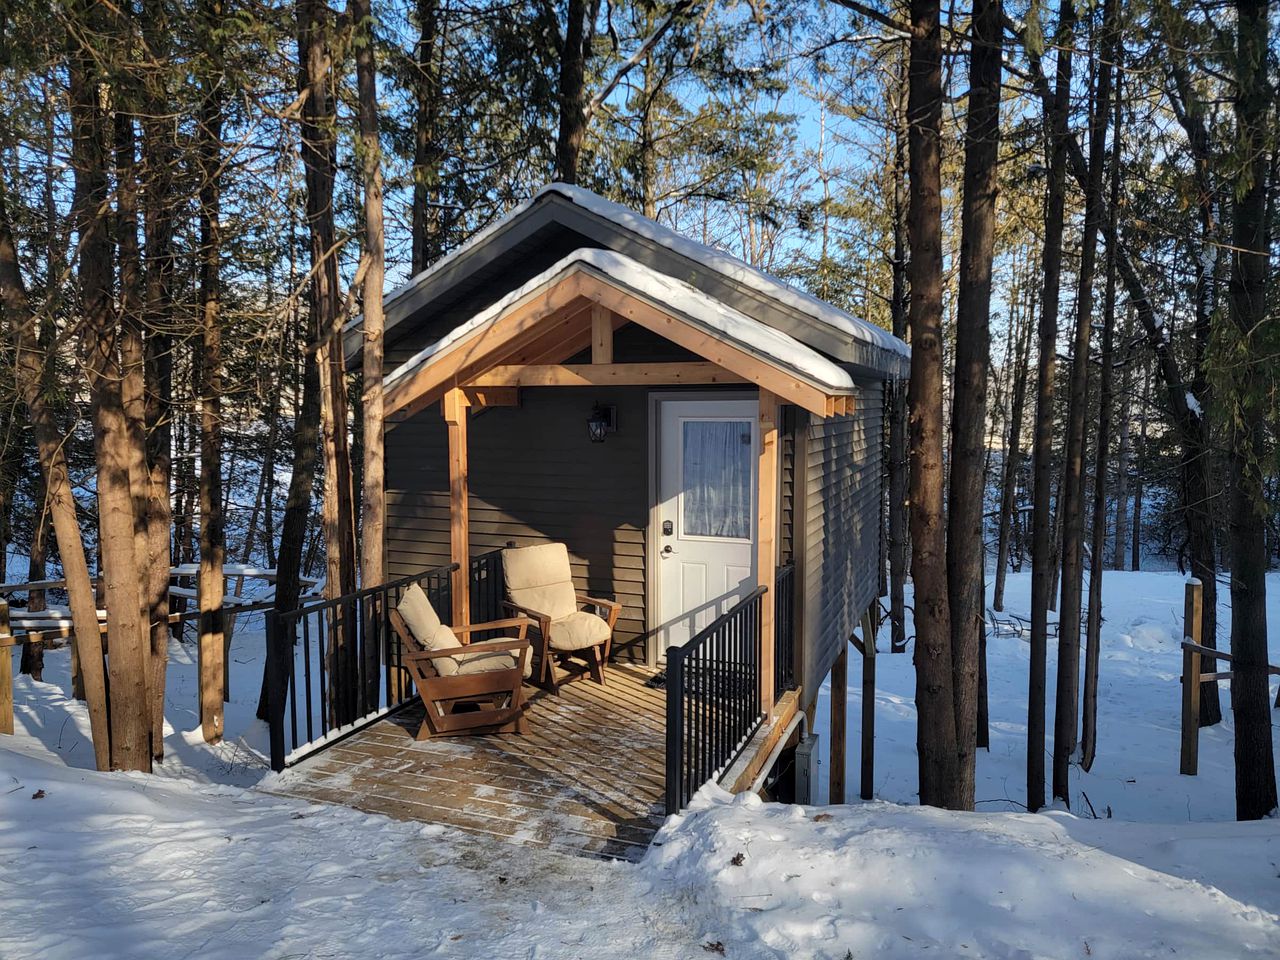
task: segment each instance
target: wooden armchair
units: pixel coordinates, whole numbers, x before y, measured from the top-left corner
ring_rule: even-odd
[[[407,590],[398,607],[389,611],[389,620],[403,648],[401,666],[413,681],[424,704],[425,716],[415,739],[464,734],[526,732],[524,713],[528,705],[523,699],[523,682],[531,673],[531,645],[526,635],[530,621],[525,616],[454,628],[441,622],[421,588],[416,583]],[[476,631],[515,630],[515,637],[471,643],[466,639]]]
[[[581,679],[588,675],[601,685],[605,684],[604,670],[609,656],[613,633],[622,606],[618,602],[577,594],[573,584],[567,549],[563,543],[548,543],[529,547],[504,549],[502,555],[508,611],[526,616],[536,624],[539,648],[539,682],[555,693],[560,683]],[[587,671],[573,671],[562,681],[556,677],[556,661],[566,665],[575,657],[585,662]]]

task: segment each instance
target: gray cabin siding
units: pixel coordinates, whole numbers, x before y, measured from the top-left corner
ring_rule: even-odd
[[[878,594],[881,523],[881,434],[883,414],[882,387],[878,382],[859,382],[855,411],[851,416],[812,420],[804,436],[804,491],[797,499],[802,500],[805,519],[802,535],[803,569],[800,602],[803,620],[801,657],[806,704],[811,703],[845,642],[857,627],[858,620]]]
[[[505,545],[511,539],[521,546],[558,540],[568,544],[576,585],[580,592],[618,599],[623,605],[614,643],[618,651],[646,635],[646,533],[648,521],[648,402],[645,388],[569,389],[522,390],[520,407],[493,408],[472,417],[469,424],[470,548],[473,556]],[[394,427],[387,432],[387,560],[389,576],[396,577],[450,562],[446,430],[438,403]],[[586,436],[586,419],[594,401],[618,406],[618,431],[601,444],[592,444]],[[643,644],[636,644],[635,656],[643,657]]]

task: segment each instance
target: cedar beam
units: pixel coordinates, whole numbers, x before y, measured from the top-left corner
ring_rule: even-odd
[[[470,379],[468,387],[559,387],[580,386],[601,387],[635,385],[732,384],[746,382],[742,378],[710,362],[669,362],[556,365],[509,365],[497,366]]]
[[[479,409],[494,407],[510,407],[519,406],[519,390],[515,387],[465,387],[462,391],[469,406]]]
[[[470,624],[469,597],[469,514],[467,416],[468,406],[467,399],[462,390],[454,388],[444,394],[443,410],[448,434],[450,509],[450,545],[452,562],[458,565],[452,576],[452,619],[455,624],[466,626]]]
[[[768,589],[762,607],[760,629],[761,640],[760,661],[760,700],[762,712],[769,713],[774,705],[775,653],[774,645],[776,593],[776,542],[778,486],[778,429],[780,404],[778,396],[762,388],[759,393],[759,453],[757,465],[757,584]]]
[[[592,352],[592,364],[612,364],[614,353],[612,314],[607,308],[599,304],[593,304],[591,310]]]

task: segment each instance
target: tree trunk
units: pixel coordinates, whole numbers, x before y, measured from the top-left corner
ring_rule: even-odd
[[[911,456],[909,490],[915,608],[919,778],[921,803],[961,809],[965,804],[958,774],[943,503],[943,415],[941,187],[940,139],[942,92],[940,10],[937,0],[912,0],[908,103],[910,198],[908,215],[910,303],[909,316],[912,350],[908,400]]]
[[[1049,185],[1046,200],[1044,249],[1042,257],[1044,287],[1039,324],[1039,353],[1034,448],[1034,477],[1032,534],[1032,571],[1029,690],[1028,694],[1027,807],[1032,813],[1043,807],[1045,795],[1044,769],[1047,657],[1047,618],[1054,577],[1052,501],[1053,413],[1062,251],[1066,165],[1067,112],[1072,70],[1072,38],[1075,19],[1073,0],[1062,0],[1059,18],[1055,93],[1046,106],[1046,122],[1050,127]]]
[[[1238,30],[1235,66],[1237,87],[1234,107],[1239,156],[1246,159],[1235,191],[1228,323],[1236,329],[1223,366],[1230,371],[1232,398],[1230,470],[1232,649],[1234,659],[1231,697],[1235,728],[1234,754],[1237,819],[1260,819],[1276,812],[1277,796],[1267,673],[1266,550],[1264,536],[1266,505],[1263,477],[1269,398],[1266,364],[1272,363],[1280,338],[1267,318],[1268,277],[1270,266],[1267,209],[1267,150],[1270,95],[1268,80],[1269,0],[1235,0]]]
[[[1129,498],[1128,475],[1130,467],[1130,444],[1132,411],[1131,392],[1133,388],[1131,357],[1127,357],[1123,362],[1124,369],[1120,390],[1119,430],[1116,459],[1116,492],[1115,527],[1111,565],[1114,570],[1121,571],[1125,570],[1125,556],[1128,539]],[[1132,315],[1126,323],[1123,339],[1127,344],[1132,334]],[[1120,114],[1117,110],[1117,123]]]
[[[1148,424],[1148,412],[1150,401],[1151,379],[1144,375],[1144,386],[1141,402],[1139,434],[1137,448],[1135,452],[1135,484],[1133,510],[1131,552],[1131,570],[1139,572],[1141,561],[1143,502],[1144,498]]]
[[[106,152],[107,114],[100,100],[106,82],[91,51],[77,47],[71,51],[69,77],[75,182],[73,217],[80,238],[78,275],[82,313],[80,347],[88,374],[96,465],[101,579],[107,614],[107,667],[110,695],[110,766],[117,769],[149,771],[151,766],[149,702],[147,696],[149,633],[141,617],[141,590],[135,549],[133,496],[130,488],[131,438],[123,408],[118,330],[112,303],[112,247],[105,213],[109,196]],[[91,12],[76,10],[80,25],[95,36],[100,31]],[[82,649],[82,667],[97,654]],[[93,627],[89,647],[97,642],[97,630]]]
[[[161,65],[146,76],[147,118],[143,121],[144,233],[147,266],[144,323],[146,330],[146,394],[145,411],[149,473],[147,525],[151,570],[144,592],[150,624],[151,674],[149,687],[153,759],[162,760],[165,695],[171,609],[169,599],[173,510],[171,495],[172,471],[172,336],[167,332],[173,325],[174,226],[173,167],[176,152],[173,127],[165,118],[170,97],[166,82],[170,37],[167,4],[162,0],[143,0],[142,32],[152,62]]]
[[[222,474],[223,438],[222,412],[221,279],[221,195],[220,174],[223,110],[218,43],[211,38],[222,16],[222,0],[207,0],[202,11],[211,60],[210,75],[203,79],[199,131],[201,259],[200,263],[201,338],[197,348],[197,381],[200,399],[200,559],[197,591],[199,608],[198,633],[200,720],[205,742],[219,743],[224,733],[224,702],[227,689],[227,652],[225,646],[224,589],[225,535]]]
[[[352,20],[364,31],[363,41],[356,44],[359,109],[360,147],[364,188],[366,270],[362,297],[363,321],[362,367],[363,463],[361,545],[361,586],[368,588],[384,583],[385,485],[383,359],[383,286],[385,274],[383,223],[383,189],[378,122],[377,81],[370,0],[352,0]],[[380,673],[378,644],[365,643],[366,681],[363,709],[367,710],[378,703]],[[383,619],[377,610],[370,613],[380,624]],[[365,637],[377,635],[375,626]]]
[[[1069,807],[1069,763],[1077,745],[1079,702],[1080,650],[1083,575],[1086,421],[1088,409],[1088,373],[1098,238],[1102,213],[1103,178],[1106,150],[1106,119],[1110,102],[1111,62],[1106,53],[1100,58],[1090,131],[1088,177],[1085,189],[1084,227],[1077,289],[1076,314],[1070,375],[1066,451],[1061,492],[1061,515],[1063,524],[1053,763],[1053,796]],[[1115,0],[1107,0],[1105,7],[1110,18]]]
[[[983,538],[985,490],[984,466],[990,336],[991,275],[995,233],[1003,24],[1001,0],[975,0],[970,54],[968,111],[965,146],[959,277],[955,338],[949,501],[945,544],[950,610],[951,658],[957,756],[955,795],[961,808],[973,808],[976,768],[976,730],[982,632],[985,626],[983,584],[985,554]]]
[[[1116,221],[1120,191],[1121,131],[1121,78],[1116,76],[1114,130],[1110,166],[1110,192],[1108,216],[1113,220],[1106,251],[1104,309],[1099,380],[1100,384],[1094,472],[1093,507],[1081,740],[1081,768],[1087,772],[1092,768],[1097,746],[1097,710],[1103,575],[1106,534],[1107,476],[1109,457],[1113,375],[1112,371],[1116,300]],[[1118,51],[1115,0],[1108,0],[1104,5],[1103,54],[1108,74]],[[1095,120],[1105,134],[1111,101],[1103,99],[1103,84],[1100,78]]]
[[[591,7],[586,0],[568,0],[567,16],[561,53],[559,85],[559,127],[556,149],[556,180],[570,184],[577,184],[579,156],[586,129],[585,63],[587,51],[587,20]]]
[[[412,272],[418,274],[443,253],[444,238],[441,234],[439,209],[442,150],[439,140],[440,69],[441,55],[439,48],[441,13],[438,0],[417,0],[417,16],[420,33],[416,53],[417,74],[415,78],[414,157],[412,222]]]
[[[905,588],[909,559],[907,421],[906,385],[896,382],[891,385],[891,400],[889,420],[888,508],[890,585],[891,653],[905,652],[907,645],[905,622]],[[894,97],[895,128],[894,133],[893,234],[892,289],[891,315],[894,335],[905,340],[907,336],[907,243],[906,230],[907,188],[905,88],[905,64],[900,62],[895,74]]]
[[[995,580],[993,591],[993,608],[997,611],[1004,611],[1004,593],[1008,569],[1014,517],[1018,507],[1016,494],[1022,459],[1021,439],[1028,381],[1031,333],[1034,309],[1030,307],[1022,315],[1014,346],[1014,351],[1009,424],[1006,436],[1005,457],[1002,467],[1001,499]]]

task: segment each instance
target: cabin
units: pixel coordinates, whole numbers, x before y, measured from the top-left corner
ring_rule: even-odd
[[[315,676],[332,657],[283,665],[293,685],[278,726],[292,728],[276,766],[297,765],[288,789],[302,795],[554,845],[567,836],[588,852],[629,856],[642,849],[663,813],[679,810],[708,779],[736,789],[759,788],[780,752],[812,713],[819,686],[857,632],[871,630],[883,579],[887,400],[908,373],[909,348],[886,332],[718,251],[579,187],[554,183],[386,298],[386,584],[367,588],[369,608],[345,615],[354,624],[374,624],[409,582],[424,581],[442,620],[464,625],[503,617],[502,550],[554,542],[566,545],[576,593],[619,605],[604,682],[530,690],[526,733],[412,741],[412,691],[390,677],[395,655],[373,626],[355,663],[369,692],[348,718],[313,717]],[[357,363],[362,334],[358,320],[345,331],[347,357]],[[294,617],[294,631],[306,627],[306,610]],[[306,641],[323,643],[320,622]]]

